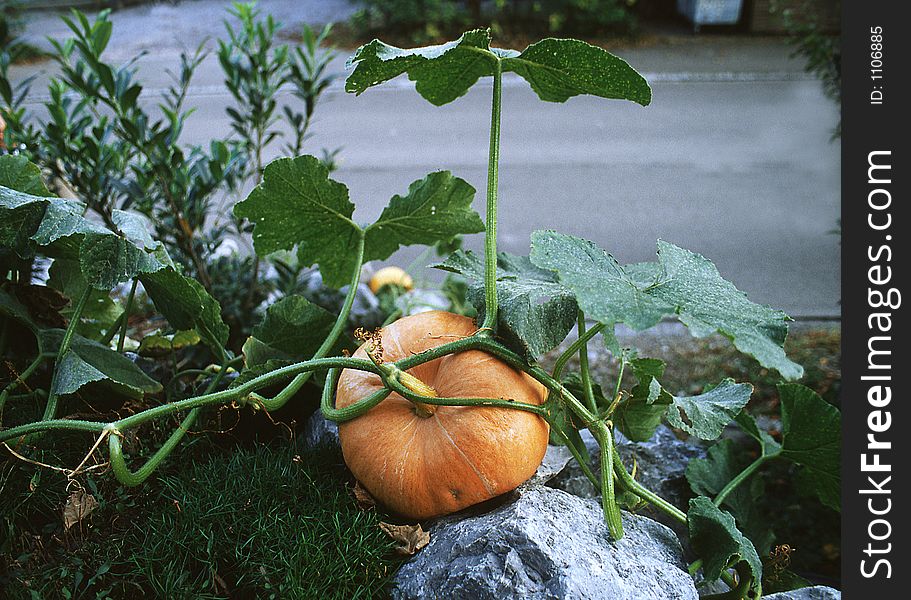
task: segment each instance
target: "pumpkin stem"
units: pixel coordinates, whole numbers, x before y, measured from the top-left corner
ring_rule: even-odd
[[[398,371],[395,375],[398,381],[405,387],[419,396],[432,397],[438,397],[436,390],[431,386],[427,384],[417,377],[405,371]],[[413,401],[415,407],[415,411],[417,415],[423,418],[428,418],[434,415],[437,407],[434,405]]]

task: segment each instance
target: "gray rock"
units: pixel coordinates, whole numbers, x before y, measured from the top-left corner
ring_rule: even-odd
[[[685,469],[691,459],[705,457],[706,452],[703,447],[679,440],[669,428],[663,425],[658,427],[652,439],[646,442],[632,442],[616,431],[617,449],[627,466],[637,465],[637,480],[645,486],[685,511],[689,496],[689,486],[685,479]],[[572,462],[556,477],[547,484],[584,498],[596,498],[598,494],[595,488],[583,473],[576,462]],[[600,468],[599,448],[591,433],[586,430],[581,434],[598,473]],[[678,527],[676,522],[665,519],[664,514],[654,511],[649,514],[660,521]]]
[[[304,431],[304,444],[306,448],[311,448],[322,445],[333,446],[340,446],[338,427],[337,423],[328,420],[323,416],[321,411],[318,408],[309,418],[306,423]]]
[[[564,470],[572,459],[572,455],[568,449],[564,446],[548,445],[547,450],[541,464],[535,473],[529,480],[522,484],[522,489],[532,486],[543,484],[548,482],[554,478]]]
[[[841,600],[841,592],[833,588],[825,586],[815,586],[763,596],[763,600]]]
[[[392,596],[397,599],[457,598],[461,600],[550,599],[644,600],[652,598],[666,600],[696,600],[698,595],[691,577],[687,574],[679,542],[671,530],[647,518],[623,513],[625,536],[617,542],[610,541],[599,503],[544,486],[530,486],[519,491],[517,499],[486,514],[443,520],[431,528],[431,542],[399,570],[394,580]]]

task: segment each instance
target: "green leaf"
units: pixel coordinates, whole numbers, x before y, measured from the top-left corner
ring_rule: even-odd
[[[24,259],[33,256],[36,244],[31,238],[39,226],[49,203],[46,198],[20,192],[4,187],[0,187],[0,250],[11,250]]]
[[[400,247],[415,244],[431,245],[452,240],[456,235],[484,232],[484,224],[480,216],[470,208],[476,191],[470,184],[446,171],[432,173],[410,185],[406,197],[394,196],[377,221],[365,229],[365,260],[384,260]]]
[[[139,248],[147,250],[153,250],[160,246],[160,242],[154,240],[151,234],[151,228],[147,218],[142,214],[116,209],[112,210],[112,220],[119,232]]]
[[[146,375],[133,361],[103,345],[75,334],[69,349],[63,356],[57,366],[57,375],[51,392],[60,395],[73,394],[89,383],[99,382],[118,394],[137,399],[142,398],[144,394],[158,393],[163,388],[160,384]],[[56,351],[62,340],[63,330],[55,329],[42,332],[42,348],[46,351]]]
[[[690,542],[693,549],[703,560],[703,572],[707,581],[717,580],[722,572],[743,560],[749,565],[754,581],[759,582],[762,576],[762,565],[754,546],[736,527],[735,519],[728,513],[717,508],[708,497],[700,496],[690,500],[687,516]]]
[[[358,94],[406,72],[415,83],[418,93],[433,104],[442,105],[461,97],[482,77],[493,75],[498,60],[504,72],[514,72],[529,82],[532,88],[543,101],[562,102],[573,96],[587,94],[608,98],[625,99],[647,106],[651,99],[651,91],[646,81],[623,60],[602,49],[578,40],[548,38],[531,45],[521,52],[490,47],[490,31],[478,29],[464,33],[458,40],[439,45],[410,49],[402,49],[374,40],[358,49],[348,62],[348,67],[354,69],[346,81],[346,91]]]
[[[168,321],[175,330],[195,330],[217,357],[222,358],[230,330],[221,318],[221,308],[217,300],[207,293],[203,286],[193,279],[183,276],[172,267],[167,267],[157,271],[140,275],[140,279],[149,297],[154,303],[156,308]]]
[[[731,339],[737,349],[756,358],[764,366],[776,369],[784,378],[793,380],[802,376],[803,368],[787,358],[783,349],[789,318],[785,313],[752,302],[732,284],[722,278],[713,263],[700,255],[659,240],[658,245],[659,266],[653,271],[657,276],[643,292],[657,300],[673,307],[679,318],[698,337],[718,332]]]
[[[48,206],[40,225],[31,238],[50,256],[64,258],[78,258],[80,246],[86,234],[115,235],[100,224],[89,220],[84,217],[85,205],[74,199],[53,198],[48,200]]]
[[[693,491],[698,495],[715,497],[747,465],[737,457],[734,441],[724,438],[709,449],[706,458],[695,458],[690,460],[686,468],[686,477]],[[728,494],[723,504],[734,517],[739,527],[753,542],[761,554],[765,554],[774,540],[774,534],[768,527],[769,520],[760,507],[765,487],[762,477],[755,475],[747,483],[743,483]]]
[[[665,364],[658,359],[646,358],[637,358],[627,362],[638,382],[632,389],[630,395],[620,402],[614,414],[614,419],[621,432],[632,441],[648,441],[664,417],[673,426],[705,440],[712,440],[719,437],[725,426],[732,421],[749,400],[752,389],[751,384],[738,384],[729,379],[724,380],[711,390],[700,395],[688,397],[674,397],[657,380],[664,375]]]
[[[137,353],[142,356],[153,357],[161,357],[168,356],[174,352],[184,348],[198,344],[202,340],[195,330],[177,331],[170,335],[166,335],[158,333],[145,336],[140,343]]]
[[[591,242],[580,238],[552,231],[535,231],[532,235],[530,259],[532,263],[541,268],[556,272],[560,282],[574,293],[581,308],[587,316],[608,325],[624,323],[637,330],[642,330],[657,324],[668,311],[667,304],[656,300],[642,292],[614,258]]]
[[[575,323],[578,309],[572,293],[559,283],[553,273],[536,267],[526,258],[501,252],[498,256],[497,278],[499,334],[511,345],[518,348],[529,358],[536,357],[548,352],[564,340]],[[434,268],[461,274],[473,282],[469,288],[468,299],[479,311],[479,321],[483,319],[485,297],[483,284],[485,271],[483,259],[470,251],[458,251]]]
[[[478,29],[466,32],[458,40],[439,45],[410,49],[402,49],[374,40],[359,48],[349,60],[347,66],[354,69],[346,80],[345,90],[359,95],[367,89],[405,73],[415,82],[418,93],[433,104],[439,106],[463,96],[479,78],[492,75],[497,58],[490,50],[490,31]]]
[[[252,334],[244,344],[245,366],[250,367],[264,363],[270,360],[303,360],[311,358],[328,336],[336,319],[335,315],[312,303],[302,296],[292,295],[283,298],[269,307],[262,322],[254,328]]]
[[[579,40],[548,38],[530,45],[519,56],[507,56],[502,59],[504,70],[514,72],[528,81],[532,88],[543,101],[562,102],[573,96],[587,94],[605,98],[630,100],[646,107],[651,101],[651,90],[646,80],[626,62],[603,49]]]
[[[141,274],[150,274],[165,268],[156,255],[136,246],[133,241],[110,232],[102,234],[86,234],[80,246],[79,258],[82,274],[88,284],[99,290],[108,290]]]
[[[4,289],[0,287],[0,315],[18,322],[25,326],[33,332],[37,334],[40,329],[39,325],[34,321],[29,312],[27,307],[22,304],[16,297],[9,293]]]
[[[661,387],[657,379],[664,375],[665,365],[660,359],[644,358],[637,358],[627,362],[638,383],[632,389],[629,397],[624,398],[618,405],[614,413],[613,418],[619,430],[631,441],[643,442],[651,439],[674,400],[673,396]]]
[[[262,182],[242,201],[234,206],[234,215],[248,219],[254,224],[253,237],[256,253],[264,255],[280,250],[289,250],[297,245],[299,260],[303,266],[318,264],[326,285],[337,288],[343,286],[350,277],[356,261],[354,250],[363,231],[351,218],[355,207],[349,200],[347,187],[329,178],[327,168],[314,156],[300,156],[294,159],[284,158],[275,160],[265,168]]]
[[[667,410],[667,418],[670,424],[704,440],[714,440],[720,436],[725,426],[730,423],[749,401],[753,388],[749,383],[736,383],[730,379],[725,379],[711,390],[700,395],[688,397],[673,397],[674,405]]]
[[[840,512],[840,458],[841,416],[839,411],[820,397],[816,392],[799,384],[780,384],[779,392],[781,402],[782,442],[781,456],[803,466],[799,473],[798,485],[801,489],[812,492],[826,505]]]
[[[80,322],[77,326],[76,332],[85,337],[92,339],[100,338],[117,320],[123,309],[112,297],[109,290],[100,290],[93,288],[83,309]],[[49,270],[48,286],[58,290],[73,301],[70,306],[60,311],[63,316],[70,318],[75,300],[81,297],[88,285],[81,273],[77,260],[59,258],[54,260]]]
[[[0,160],[0,187],[5,187],[22,193],[40,197],[48,197],[52,196],[43,181],[40,168],[27,160],[26,156],[16,155],[1,155]]]
[[[735,419],[736,423],[740,426],[743,431],[755,439],[760,444],[762,455],[771,458],[779,455],[781,451],[781,446],[766,430],[761,430],[753,417],[746,411],[742,411]]]

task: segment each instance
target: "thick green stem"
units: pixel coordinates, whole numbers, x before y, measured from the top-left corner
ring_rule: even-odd
[[[134,472],[127,467],[122,450],[120,436],[116,433],[109,433],[109,451],[112,470],[116,478],[124,485],[128,487],[134,487],[144,482],[180,442],[189,429],[194,423],[199,413],[199,407],[191,410],[178,427],[165,442],[141,468]]]
[[[475,406],[509,408],[533,413],[543,417],[547,417],[548,411],[544,406],[524,403],[501,399],[464,397],[436,397],[417,394],[407,388],[394,378],[383,377],[384,383],[392,390],[412,402],[443,406]]]
[[[585,331],[584,334],[580,333],[578,337],[561,355],[555,363],[552,376],[555,380],[560,380],[564,369],[569,360],[581,350],[579,349],[587,344],[587,342],[604,329],[605,325],[598,323],[591,328]]]
[[[363,263],[365,243],[365,237],[362,231],[358,239],[355,264],[347,294],[333,327],[324,341],[311,358],[316,359],[324,358],[335,346],[339,338],[344,331],[358,291]],[[277,395],[270,399],[256,395],[255,398],[264,410],[271,411],[279,409],[303,387],[312,375],[313,370],[299,375],[291,382]]]
[[[685,513],[636,481],[632,477],[627,471],[617,451],[613,452],[614,471],[617,475],[625,487],[629,490],[683,524],[687,524],[687,517]]]
[[[497,322],[498,304],[496,284],[497,268],[497,220],[498,174],[502,86],[502,66],[500,60],[496,58],[493,69],[493,86],[488,169],[486,218],[485,247],[485,315],[481,330],[491,332],[495,330]]]
[[[752,572],[747,562],[740,562],[735,567],[738,577],[736,582],[726,570],[722,573],[728,577],[723,577],[725,583],[729,585],[732,589],[723,593],[703,596],[701,600],[752,600],[761,597],[761,586],[753,586]],[[751,588],[756,588],[756,591],[751,592]]]
[[[61,341],[56,358],[46,407],[43,415],[42,420],[49,420],[53,419],[55,414],[58,400],[58,396],[55,390],[57,379],[59,375],[59,368],[61,360],[69,349],[76,329],[80,321],[82,313],[86,305],[93,288],[88,285],[78,300],[71,317],[70,321]]]
[[[614,446],[613,437],[609,427],[600,421],[594,424],[592,431],[600,445],[602,482],[601,489],[602,507],[609,532],[614,540],[620,540],[623,536],[623,529],[619,505],[617,504],[615,496],[613,466]]]
[[[370,395],[344,408],[335,408],[334,403],[335,391],[341,371],[337,368],[331,368],[328,372],[321,400],[321,411],[326,419],[340,423],[361,416],[384,400],[392,391],[387,388],[382,388]]]
[[[128,324],[129,314],[131,310],[134,297],[138,283],[138,278],[134,278],[125,304],[119,337],[117,347],[117,352],[123,352]]]
[[[590,371],[589,366],[587,343],[583,343],[579,351],[581,379],[583,386],[583,390],[589,410],[596,415],[598,412],[598,408],[594,397]],[[585,318],[583,312],[579,310],[577,320],[577,325],[580,338],[585,335]]]
[[[583,472],[595,488],[600,491],[601,487],[601,482],[592,471],[588,464],[588,458],[583,456],[578,450],[570,441],[565,432],[553,423],[550,423],[551,431],[556,433],[575,459]]]
[[[728,483],[718,494],[714,500],[715,506],[721,506],[724,501],[731,492],[748,478],[770,458],[763,455],[755,460]]]
[[[78,420],[62,419],[54,419],[50,420],[38,421],[4,430],[0,430],[0,443],[37,433],[40,433],[52,430],[66,430],[77,431],[100,432],[110,427],[111,423]]]

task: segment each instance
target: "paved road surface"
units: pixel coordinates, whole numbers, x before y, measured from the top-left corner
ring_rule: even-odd
[[[592,239],[625,263],[653,259],[657,237],[703,253],[754,300],[776,306],[798,316],[838,315],[840,290],[838,237],[829,233],[836,225],[840,208],[840,145],[829,140],[837,109],[823,97],[818,83],[806,78],[782,41],[759,38],[689,38],[675,38],[654,46],[617,50],[653,82],[654,102],[648,107],[593,98],[575,98],[562,105],[541,103],[520,79],[506,79],[502,133],[500,245],[506,251],[526,254],[531,230],[550,227]],[[320,110],[308,151],[342,146],[341,167],[334,177],[347,184],[358,207],[355,218],[366,222],[376,217],[391,195],[404,192],[410,182],[443,167],[470,181],[479,191],[475,207],[483,211],[490,84],[480,85],[460,100],[439,109],[424,101],[404,81],[386,88],[372,89],[356,99],[334,86]],[[215,61],[209,58],[200,72],[189,102],[199,107],[187,127],[185,141],[201,144],[230,130],[224,110],[230,103]],[[151,88],[165,85],[164,67],[174,67],[176,42],[166,43],[153,37],[162,49],[140,63],[143,76]],[[111,54],[122,59],[135,47],[149,43],[125,40]],[[32,100],[39,113],[45,75],[40,75]],[[404,265],[417,253],[405,250],[393,258]],[[16,71],[22,76],[48,70],[45,65]],[[479,249],[480,238],[468,244]],[[197,41],[190,35],[181,43]]]

